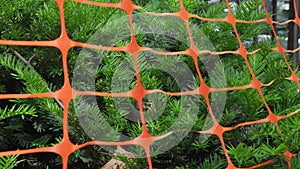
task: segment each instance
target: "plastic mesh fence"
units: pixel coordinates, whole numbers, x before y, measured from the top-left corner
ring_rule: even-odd
[[[135,38],[132,17],[132,11],[143,8],[134,4],[129,0],[124,0],[118,3],[105,3],[82,0],[73,0],[77,3],[87,4],[110,8],[117,8],[126,12],[129,21],[131,36],[131,42],[123,47],[106,47],[94,45],[73,41],[67,34],[66,25],[64,17],[64,0],[56,0],[60,15],[61,31],[60,37],[54,40],[48,41],[29,41],[7,40],[0,40],[1,45],[33,46],[52,47],[58,48],[61,51],[64,76],[64,84],[62,88],[55,92],[30,94],[1,94],[0,99],[49,98],[57,98],[64,104],[63,129],[63,140],[58,144],[51,147],[37,148],[4,152],[0,152],[0,156],[7,156],[17,154],[41,153],[46,152],[58,154],[62,158],[63,168],[67,168],[69,156],[75,151],[90,145],[117,146],[128,145],[137,145],[143,147],[148,161],[148,167],[153,168],[152,164],[150,144],[169,136],[168,135],[158,136],[152,136],[148,131],[146,126],[147,122],[144,117],[143,106],[143,97],[151,93],[158,92],[155,90],[147,90],[142,85],[138,67],[138,53],[145,50],[149,50],[149,48],[139,46]],[[264,19],[248,21],[236,19],[230,10],[230,6],[228,0],[226,0],[226,5],[228,9],[228,15],[224,18],[206,18],[187,12],[181,0],[180,3],[180,11],[173,13],[161,13],[145,12],[149,15],[160,16],[173,16],[180,17],[184,22],[186,26],[190,41],[190,45],[188,50],[176,52],[179,54],[189,55],[193,60],[201,83],[197,90],[190,91],[183,93],[177,93],[163,92],[169,96],[188,95],[201,95],[206,101],[208,111],[213,121],[213,125],[210,129],[196,132],[206,134],[211,134],[218,137],[224,151],[228,164],[227,169],[233,169],[238,168],[233,163],[228,154],[223,137],[223,134],[243,126],[252,125],[268,122],[273,123],[279,131],[278,121],[285,119],[299,112],[299,110],[292,112],[284,116],[275,115],[269,107],[265,99],[262,91],[262,87],[268,86],[273,83],[263,84],[254,74],[247,57],[257,51],[250,52],[246,50],[240,38],[236,27],[237,23],[250,24],[265,22],[271,27],[274,36],[278,44],[277,47],[271,49],[280,53],[288,66],[291,76],[285,79],[295,82],[300,88],[299,80],[286,58],[285,52],[295,53],[298,49],[291,51],[285,50],[279,41],[275,31],[274,24],[284,25],[290,22],[295,22],[299,27],[300,21],[296,10],[295,15],[295,19],[281,23],[273,21],[267,10],[264,0],[262,0],[263,9],[267,15]],[[140,111],[142,127],[142,134],[131,141],[120,142],[92,141],[81,144],[75,144],[70,141],[68,131],[68,110],[70,101],[77,96],[83,95],[93,95],[103,97],[130,97],[136,100]],[[74,47],[82,47],[100,50],[121,51],[130,53],[134,60],[134,65],[136,73],[136,86],[130,91],[116,94],[110,93],[87,91],[78,91],[72,88],[68,72],[68,51]],[[240,90],[242,89],[254,89],[259,93],[264,105],[268,111],[268,115],[266,118],[254,121],[241,123],[233,127],[223,127],[217,120],[209,101],[209,94],[213,92]],[[253,80],[248,85],[225,88],[214,88],[210,87],[206,84],[200,71],[197,59],[199,54],[208,52],[215,54],[219,54],[230,53],[239,55],[244,59]],[[214,22],[228,22],[232,27],[239,44],[239,49],[235,51],[224,51],[218,52],[198,50],[193,40],[188,22],[190,18],[196,18],[203,21]],[[297,155],[287,151],[284,154],[287,158],[289,168],[291,169],[290,160]],[[248,168],[259,168],[273,162],[270,160]],[[166,51],[159,54],[168,54]]]

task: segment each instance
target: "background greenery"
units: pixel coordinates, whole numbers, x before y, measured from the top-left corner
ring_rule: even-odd
[[[14,150],[55,145],[62,140],[62,127],[63,109],[55,99],[11,99],[0,101],[0,151]],[[272,123],[264,123],[240,127],[223,135],[228,153],[235,166],[240,167],[249,167],[274,158],[272,163],[261,168],[287,168],[286,160],[282,153],[288,150],[293,153],[298,153],[300,144],[299,134],[300,126],[300,114],[279,121],[280,133]],[[9,46],[1,45],[0,50],[0,93],[39,93],[58,90],[63,84],[61,57],[59,50],[46,47],[31,47]],[[271,110],[277,115],[285,115],[300,108],[300,98],[298,86],[294,82],[283,79],[291,75],[280,53],[270,50],[278,44],[271,39],[259,40],[258,35],[269,33],[271,29],[266,23],[250,24],[237,23],[237,28],[240,38],[248,51],[262,49],[257,53],[249,55],[248,59],[253,72],[259,80],[265,84],[275,80],[270,86],[262,88],[263,94]],[[58,38],[60,34],[60,23],[59,14],[55,1],[43,0],[4,0],[0,5],[0,38],[10,40],[52,40]],[[214,169],[225,168],[227,164],[219,139],[215,136],[201,136],[197,133],[190,132],[177,146],[162,154],[152,157],[154,168],[187,168]],[[139,123],[130,121],[124,118],[128,111],[116,109],[112,98],[106,97],[97,97],[98,105],[102,111],[101,115],[97,108],[79,100],[73,100],[69,110],[69,132],[72,142],[76,144],[82,143],[92,139],[83,131],[72,103],[80,104],[82,111],[88,111],[87,118],[92,118],[95,125],[90,126],[89,130],[94,132],[96,137],[102,122],[106,121],[118,132],[133,137],[140,135],[142,130]],[[99,7],[66,1],[64,10],[68,35],[73,41],[87,42],[93,34],[109,22],[126,14],[118,9]],[[219,123],[224,126],[234,126],[239,123],[261,119],[267,117],[268,112],[256,90],[252,89],[228,91],[226,104]],[[191,18],[190,22],[203,32],[214,46],[216,51],[233,51],[239,48],[238,41],[230,24],[222,22],[209,22]],[[61,168],[61,159],[54,154],[42,153],[18,156],[0,157],[0,168]],[[227,82],[227,86],[239,86],[249,84],[252,78],[243,58],[238,55],[226,54],[220,56]],[[128,54],[120,52],[106,52],[99,67],[97,67],[96,90],[103,92],[111,92],[111,81],[118,64],[124,60],[132,61]],[[99,168],[112,158],[106,153],[111,153],[99,146],[91,146],[75,152],[69,158],[69,168]],[[166,108],[161,117],[147,124],[149,132],[153,135],[159,135],[170,127],[180,112],[181,97],[172,97],[166,96],[167,100],[165,104]],[[155,69],[141,69],[142,84],[148,89],[159,89],[172,92],[181,91],[171,76],[162,71]],[[227,16],[225,3],[220,3],[209,5],[205,0],[183,0],[185,7],[190,13],[209,18],[223,18]],[[140,45],[168,51],[178,51],[187,49],[188,45],[182,44],[169,37],[157,36],[149,34],[140,34],[136,36]],[[237,19],[246,20],[257,20],[265,17],[265,12],[259,9],[261,0],[250,1],[242,1],[240,5],[234,7],[233,13]],[[136,0],[132,2],[151,12],[175,12],[179,10],[179,2],[171,0],[162,1],[156,0]],[[200,113],[192,130],[201,130],[205,122],[207,111],[205,100],[199,96],[202,104],[198,107]],[[120,155],[119,158],[127,164],[129,168],[147,168],[147,161],[143,159],[132,159]],[[75,63],[82,48],[72,48],[68,54],[69,77],[72,78]],[[145,99],[144,108],[155,113],[161,111],[158,102]],[[189,56],[179,55],[173,59],[187,63],[196,77],[195,65]],[[208,77],[207,72],[199,56],[200,69],[207,84],[211,86],[212,77]],[[299,155],[292,159],[292,168],[300,168]],[[128,39],[112,45],[124,46],[128,43]],[[142,60],[139,66],[150,66],[147,60]],[[87,50],[86,57],[90,57],[96,52]],[[289,64],[294,66],[290,60],[287,53]],[[24,62],[18,54],[29,62]],[[130,87],[134,87],[134,80]],[[136,102],[132,100],[134,107]],[[117,135],[116,140],[121,138]]]

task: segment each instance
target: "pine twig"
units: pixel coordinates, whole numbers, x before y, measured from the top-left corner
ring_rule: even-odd
[[[16,50],[13,49],[11,50],[15,55],[16,56],[23,62],[28,66],[36,73],[40,75],[34,68],[30,63],[31,60],[36,56],[35,54],[28,60],[25,59],[21,54],[16,51]],[[54,98],[57,104],[63,109],[64,109],[64,105],[63,104],[59,99],[55,98]],[[47,91],[51,93],[52,93],[51,89],[47,86]]]

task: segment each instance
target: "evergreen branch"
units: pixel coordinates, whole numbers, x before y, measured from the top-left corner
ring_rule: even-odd
[[[22,117],[25,115],[35,115],[36,111],[37,110],[33,107],[29,105],[22,105],[17,108],[16,109],[16,105],[15,104],[12,108],[8,108],[8,107],[7,105],[4,109],[0,109],[0,120],[2,120],[8,118],[12,116],[18,115],[22,115]]]
[[[13,155],[15,156],[0,157],[0,168],[5,169],[12,169],[17,166],[20,162],[24,161],[24,159],[22,160],[17,160],[18,156],[19,155]]]
[[[36,72],[32,65],[31,66],[30,61],[36,56],[34,55],[28,60],[27,60],[16,51],[17,50],[12,49],[12,52],[21,60],[28,66],[36,73],[38,74],[40,73]],[[60,101],[56,98],[54,98],[57,104],[63,109],[64,109],[64,106],[61,101]],[[51,93],[52,92],[50,88],[47,86],[47,91]]]
[[[25,89],[24,87],[25,92],[34,93],[40,93],[47,92],[47,91],[51,92],[51,91],[46,82],[33,68],[30,64],[26,65],[21,61],[22,59],[18,60],[16,60],[16,58],[11,55],[7,55],[7,56],[0,57],[0,64],[14,71],[16,73],[12,73],[12,77],[13,76],[17,79],[23,80],[23,84],[25,85]],[[51,100],[52,101],[43,100],[41,99],[40,101],[36,102],[31,102],[27,100],[13,100],[14,102],[18,102],[18,103],[22,102],[26,104],[33,105],[41,110],[44,110],[55,114],[59,116],[60,117],[62,117],[61,108],[64,108],[61,102],[60,101],[56,102],[61,104],[55,104],[55,101]],[[21,55],[18,55],[18,57],[21,57],[25,60]],[[56,97],[55,100],[57,100]]]
[[[5,91],[5,86],[0,84],[0,93],[4,93]]]

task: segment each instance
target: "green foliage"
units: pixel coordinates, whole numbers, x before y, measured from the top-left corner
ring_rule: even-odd
[[[198,61],[201,73],[208,86],[218,82],[218,74],[224,72],[228,87],[235,87],[249,84],[253,80],[245,61],[249,61],[251,70],[263,84],[273,83],[262,88],[262,94],[271,110],[277,115],[286,115],[299,109],[300,103],[298,86],[294,82],[286,80],[291,74],[281,54],[272,50],[277,44],[271,40],[258,41],[257,36],[271,31],[266,23],[251,24],[237,23],[236,26],[238,35],[248,51],[260,50],[245,59],[239,55],[228,54],[220,55],[221,63],[213,66],[218,73],[210,77],[202,62]],[[63,107],[55,99],[12,99],[0,102],[0,151],[51,146],[62,141],[62,129]],[[77,97],[71,101],[68,116],[70,138],[73,143],[80,144],[90,140],[117,141],[121,139],[120,133],[133,138],[138,137],[142,131],[138,106],[135,99],[103,97],[96,97],[97,105],[90,104],[91,97]],[[60,53],[58,49],[37,47],[36,48],[0,46],[0,93],[42,93],[55,91],[61,87],[64,81]],[[231,159],[236,167],[249,167],[271,159],[277,159],[267,167],[282,168],[287,160],[282,153],[288,150],[298,154],[300,145],[299,114],[279,121],[280,133],[274,125],[267,123],[246,126],[224,133],[224,140]],[[30,40],[53,40],[60,36],[60,25],[59,14],[55,1],[46,1],[22,0],[14,1],[4,0],[0,5],[0,35],[1,39]],[[71,1],[64,1],[64,13],[68,35],[74,41],[97,43],[97,45],[125,46],[130,39],[119,40],[114,34],[107,43],[89,38],[96,33],[102,34],[96,31],[108,24],[113,30],[126,33],[128,24],[121,28],[116,27],[114,20],[127,15],[118,9],[86,5]],[[213,169],[226,168],[227,164],[218,137],[200,137],[198,133],[189,133],[181,143],[165,153],[152,157],[154,165],[163,168],[188,168]],[[96,69],[95,90],[102,92],[126,92],[134,88],[136,84],[133,57],[127,52],[90,52],[82,53],[82,49],[74,48],[68,52],[69,77],[71,78],[76,67],[75,63],[81,57],[87,60],[92,59],[94,53],[102,61]],[[194,62],[189,56],[159,56],[147,51],[138,53],[138,65],[142,84],[147,90],[158,89],[169,92],[181,92],[179,86],[170,74],[185,74],[184,63],[193,71],[195,83],[187,83],[185,90],[195,90],[200,84]],[[187,36],[182,34],[181,30],[186,30],[186,25],[162,21],[155,16],[141,18],[146,25],[134,24],[134,28],[137,33],[136,38],[140,46],[172,52],[186,50],[189,46],[189,42],[180,42],[175,38]],[[254,89],[228,91],[224,111],[220,113],[220,124],[224,126],[234,126],[240,123],[262,119],[268,117],[268,111],[258,91]],[[147,128],[151,135],[159,136],[170,128],[183,109],[182,104],[184,97],[171,97],[158,92],[158,95],[147,95],[143,100]],[[190,25],[194,25],[196,31],[202,31],[217,51],[234,51],[241,47],[231,24],[224,22],[211,22],[190,18]],[[35,156],[23,157],[12,156],[8,157],[0,157],[0,168],[24,167],[29,168],[41,167],[45,168],[58,167],[62,162],[55,157]],[[76,151],[69,157],[69,168],[98,168],[110,159],[106,156],[99,156],[99,151],[107,151],[102,148],[92,146],[86,149]],[[207,18],[225,18],[227,15],[225,3],[210,5],[204,0],[183,0],[184,7],[191,13]],[[259,9],[261,0],[243,1],[238,5],[231,5],[232,14],[239,20],[257,20],[265,17],[264,11]],[[134,3],[151,12],[177,12],[179,8],[179,1],[168,0],[164,1],[135,0]],[[203,130],[204,125],[212,122],[207,121],[207,106],[203,98],[199,98],[200,102],[196,109],[201,113],[197,116],[184,116],[179,120],[182,127],[193,120],[197,120],[192,130]],[[118,155],[119,159],[125,162],[128,168],[147,168],[146,159],[136,159]],[[132,109],[116,107],[115,101],[128,102]],[[116,84],[112,84],[116,73],[120,75],[118,79],[120,84],[129,83],[129,88]],[[299,156],[292,158],[292,167],[299,168]],[[166,32],[166,28],[175,27],[170,32],[178,32],[170,36],[160,34]],[[150,30],[156,29],[158,35],[142,31],[142,25]],[[19,51],[26,61],[16,58],[13,51]],[[77,90],[91,90],[79,85]],[[109,125],[115,132],[102,132],[107,130]],[[169,73],[164,72],[164,66],[171,68]],[[87,64],[80,69],[87,70],[91,66]],[[291,58],[287,55],[287,61],[292,67]],[[80,78],[89,76],[88,72],[80,75]],[[150,115],[161,113],[159,118]],[[130,122],[129,116],[137,120]],[[200,44],[196,44],[198,48],[202,49]]]
[[[228,154],[233,157],[233,161],[238,164],[237,167],[247,167],[255,165],[263,162],[263,161],[268,159],[268,157],[273,156],[278,156],[283,158],[284,161],[285,157],[283,154],[286,150],[286,146],[283,144],[281,144],[277,147],[271,147],[265,144],[263,144],[259,147],[247,146],[243,143],[239,143],[236,147],[230,147],[228,151]]]
[[[228,150],[228,154],[233,155],[238,164],[238,167],[241,167],[241,165],[251,166],[256,164],[257,162],[256,160],[262,157],[258,156],[257,158],[255,155],[259,155],[258,149],[257,149],[254,147],[244,147],[246,146],[242,143],[240,143],[235,149],[234,147],[228,148],[231,150]],[[254,155],[254,159],[252,159],[253,157]]]
[[[124,168],[137,169],[143,168],[147,168],[148,166],[147,161],[145,159],[139,158],[135,159],[125,156],[121,154],[118,154],[117,158],[125,163],[125,164]]]
[[[58,37],[60,32],[55,30],[60,30],[59,23],[59,16],[58,9],[54,7],[56,5],[54,1],[50,1],[38,0],[40,1],[31,0],[9,1],[5,0],[0,6],[0,9],[7,9],[5,10],[1,10],[0,17],[1,19],[0,26],[5,29],[0,33],[1,39],[8,39],[29,40],[28,38],[33,40],[52,39]]]
[[[294,153],[298,153],[299,152],[300,140],[298,137],[300,133],[299,129],[300,131],[299,125],[300,127],[299,118],[299,114],[297,114],[295,115],[290,117],[290,118],[283,120],[279,122],[279,126],[281,130],[283,143],[288,147],[288,150]]]
[[[167,0],[163,1],[155,0],[133,0],[134,3],[138,5],[143,7],[145,10],[153,12],[175,12],[179,11],[180,7],[179,2],[179,0]]]
[[[14,105],[11,107],[9,109],[7,105],[4,109],[0,109],[0,120],[1,120],[14,116],[18,115],[22,115],[22,118],[24,118],[24,115],[30,115],[34,116],[36,113],[36,112],[35,108],[30,105],[28,105],[22,104],[24,105],[19,105],[19,107],[15,107],[18,105]]]
[[[34,71],[31,67],[27,66],[21,61],[16,59],[14,56],[11,55],[3,56],[4,55],[0,56],[0,63],[1,65],[10,69],[14,71],[15,72],[10,74],[16,79],[19,80],[23,80],[25,81],[24,85],[26,86],[26,90],[25,90],[22,92],[29,93],[40,93],[47,92],[47,86],[48,86],[39,74]]]
[[[16,155],[12,156],[0,157],[0,167],[3,169],[13,169],[15,167],[24,160],[20,160],[16,159],[19,157]]]
[[[64,10],[65,15],[66,25],[68,34],[73,40],[78,41],[84,42],[88,41],[92,34],[93,35],[100,28],[104,26],[108,21],[115,19],[119,17],[126,16],[125,13],[117,9],[111,8],[107,8],[89,5],[86,5],[68,0],[68,1],[65,2],[65,12]]]
[[[214,155],[214,156],[209,157],[203,161],[204,162],[200,165],[199,169],[214,169],[225,168],[226,166],[226,160],[223,159],[218,156]]]
[[[236,19],[243,20],[247,20],[245,21],[252,20],[257,20],[265,18],[266,14],[264,10],[257,10],[261,7],[262,3],[261,0],[250,0],[252,1],[243,2],[238,6],[233,6],[232,4],[231,9]],[[252,33],[256,31],[254,31],[247,32],[251,34]],[[263,28],[261,28],[256,29],[259,30]]]
[[[5,86],[4,85],[0,85],[0,93],[4,93],[5,91]]]
[[[299,156],[295,156],[297,157],[292,158],[291,163],[291,168],[300,168],[300,161]]]

